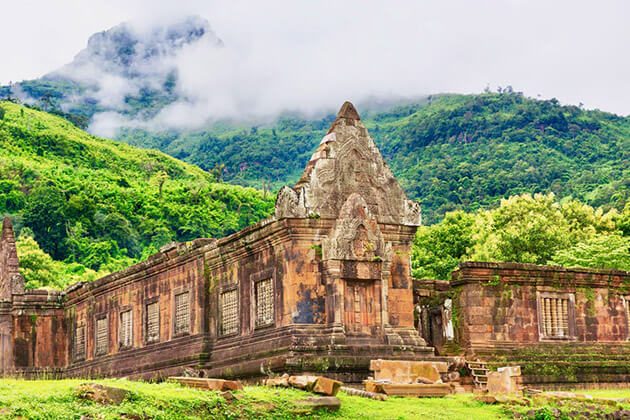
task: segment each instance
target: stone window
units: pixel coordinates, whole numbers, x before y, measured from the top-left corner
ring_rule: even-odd
[[[109,350],[109,325],[107,317],[96,318],[95,356],[103,355],[107,354]]]
[[[133,343],[133,317],[132,310],[130,309],[124,311],[120,313],[120,319],[119,342],[120,348],[128,348],[132,347]]]
[[[182,334],[190,332],[190,303],[189,292],[184,292],[175,295],[175,305],[174,328],[174,335]]]
[[[159,323],[160,321],[159,302],[155,301],[146,305],[146,311],[145,330],[146,334],[145,339],[147,343],[159,342],[160,336],[160,327]]]
[[[538,300],[539,326],[539,330],[541,338],[546,339],[570,339],[573,335],[573,308],[574,298],[572,294],[552,293],[540,293]]]
[[[238,291],[235,289],[221,293],[220,298],[220,310],[221,312],[220,335],[230,335],[238,332],[238,325],[239,321],[238,312]]]
[[[74,360],[84,360],[86,355],[86,329],[84,325],[80,325],[75,327],[74,348]]]
[[[255,327],[263,327],[274,323],[274,303],[273,282],[271,278],[261,280],[255,283]]]

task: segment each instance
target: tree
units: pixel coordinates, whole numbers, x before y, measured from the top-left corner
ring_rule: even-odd
[[[169,176],[167,172],[163,171],[160,171],[155,174],[154,178],[154,182],[158,185],[158,194],[161,199],[162,197],[163,189],[164,185],[169,178]]]
[[[24,214],[24,221],[25,225],[32,229],[35,238],[46,252],[50,254],[53,258],[60,260],[65,259],[67,253],[64,244],[64,240],[66,236],[66,200],[64,192],[56,185],[52,183],[42,183],[35,187],[28,198],[28,202]]]
[[[472,258],[477,260],[506,261],[541,264],[546,263],[557,251],[566,247],[573,241],[569,224],[562,214],[559,204],[555,202],[555,196],[551,193],[546,195],[538,194],[534,195],[526,194],[511,197],[506,200],[502,200],[500,207],[477,219],[476,228],[476,239],[477,243],[472,254]]]
[[[468,252],[473,243],[472,227],[474,223],[474,216],[461,211],[447,212],[443,221],[435,225],[419,228],[412,251],[412,272],[415,278],[427,278],[448,279],[451,272]]]
[[[582,242],[576,244],[568,248],[557,251],[549,263],[569,267],[610,268],[608,269],[630,270],[630,237],[626,237],[616,234],[609,234],[605,235],[597,235]]]

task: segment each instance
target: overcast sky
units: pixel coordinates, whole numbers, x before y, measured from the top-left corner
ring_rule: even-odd
[[[626,115],[630,112],[630,0],[461,0],[401,1],[301,0],[253,1],[163,0],[21,0],[2,3],[0,83],[36,78],[69,62],[77,52],[84,48],[90,35],[126,21],[149,25],[182,14],[198,14],[208,19],[214,31],[231,51],[237,51],[237,73],[241,62],[250,72],[240,71],[238,84],[261,84],[268,87],[267,99],[261,104],[290,107],[296,102],[338,105],[340,98],[355,100],[356,96],[385,95],[411,96],[442,92],[481,92],[484,88],[510,85],[532,97],[556,97],[564,103],[578,104]],[[196,77],[203,79],[211,76],[209,63],[200,61]]]

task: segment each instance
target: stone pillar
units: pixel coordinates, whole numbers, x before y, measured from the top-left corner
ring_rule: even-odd
[[[12,224],[9,218],[5,217],[3,221],[2,232],[0,239],[0,374],[4,374],[9,372],[14,368],[13,333],[12,302],[14,294],[24,294],[24,280],[19,273],[19,263]]]

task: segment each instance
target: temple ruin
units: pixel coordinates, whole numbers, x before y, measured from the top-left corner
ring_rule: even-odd
[[[91,283],[77,283],[63,291],[24,290],[10,219],[4,219],[0,249],[0,372],[32,376],[45,373],[56,377],[123,376],[153,380],[191,370],[202,377],[255,378],[274,372],[319,372],[349,382],[361,382],[369,373],[370,359],[388,359],[452,361],[454,356],[509,362],[511,356],[536,363],[535,353],[527,350],[544,348],[561,363],[567,346],[602,353],[600,365],[587,365],[568,379],[561,374],[529,379],[533,382],[630,382],[630,272],[566,269],[514,264],[463,263],[450,282],[413,280],[410,273],[411,244],[421,220],[420,205],[408,199],[379,152],[354,107],[346,101],[295,186],[281,188],[272,217],[224,238],[169,244],[145,261]]]

